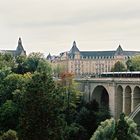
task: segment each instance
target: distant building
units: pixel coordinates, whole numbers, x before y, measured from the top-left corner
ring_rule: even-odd
[[[23,47],[22,42],[20,37],[18,41],[18,45],[16,49],[17,50],[0,50],[1,53],[8,53],[15,57],[21,55],[26,55],[26,52]]]
[[[135,55],[140,55],[140,51],[124,51],[120,45],[118,46],[117,50],[109,51],[80,51],[77,46],[75,41],[74,40],[72,48],[69,51],[61,53],[60,54],[59,56],[55,57],[55,59],[51,59],[51,55],[48,56],[50,62],[55,66],[59,66],[64,67],[65,71],[72,73],[73,73],[76,75],[97,75],[103,72],[110,72],[111,70],[111,69],[117,61],[120,61],[124,63],[130,58]]]

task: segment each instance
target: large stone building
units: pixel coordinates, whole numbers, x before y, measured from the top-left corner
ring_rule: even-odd
[[[19,38],[18,43],[16,50],[0,50],[0,53],[4,53],[2,54],[8,53],[15,57],[21,55],[26,55],[26,52],[23,47],[22,43],[21,38]]]
[[[112,51],[80,51],[77,46],[75,41],[74,40],[72,47],[69,51],[61,53],[60,54],[59,56],[55,57],[53,57],[49,54],[47,57],[47,59],[51,61],[51,62],[54,66],[58,66],[62,67],[68,72],[73,73],[78,76],[81,75],[97,75],[103,72],[110,72],[112,67],[113,67],[116,62],[119,61],[123,62],[125,64],[126,61],[133,56],[136,55],[140,54],[140,51],[124,51],[120,45],[119,45],[117,49]]]

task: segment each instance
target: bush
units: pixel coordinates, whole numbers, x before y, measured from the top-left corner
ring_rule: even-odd
[[[1,140],[18,140],[17,134],[16,131],[12,130],[8,130],[7,132],[3,133],[2,137],[1,135]]]
[[[65,130],[64,139],[65,140],[86,140],[87,136],[87,133],[85,129],[83,129],[85,128],[75,123],[73,123],[69,126],[66,126]]]
[[[91,138],[90,140],[113,140],[115,129],[115,121],[112,117],[112,119],[108,119],[103,122],[102,121],[99,127],[98,127],[94,134]]]
[[[120,116],[120,118],[115,124],[115,120],[114,119],[110,119],[103,122],[101,122],[101,123],[93,135],[90,140],[140,140],[140,138],[137,134],[137,124],[131,119],[127,117],[126,118],[124,113],[123,112]]]

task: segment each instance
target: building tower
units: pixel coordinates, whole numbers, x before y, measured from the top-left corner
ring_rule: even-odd
[[[21,55],[26,55],[26,52],[23,47],[21,38],[19,36],[18,45],[16,49],[16,56]]]

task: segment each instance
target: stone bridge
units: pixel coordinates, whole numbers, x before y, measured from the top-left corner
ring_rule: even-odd
[[[136,123],[140,125],[140,82],[140,78],[87,78],[83,78],[81,79],[77,79],[75,80],[79,83],[79,87],[80,91],[84,92],[84,99],[88,102],[94,99],[100,104],[98,105],[105,105],[109,106],[110,111],[116,120],[117,119],[119,118],[120,113],[124,112],[127,115],[131,114],[131,115]]]
[[[132,110],[134,111],[129,114],[129,117],[135,121],[138,125],[138,131],[140,136],[140,102],[135,108],[136,109]]]

